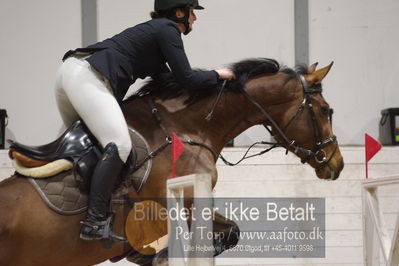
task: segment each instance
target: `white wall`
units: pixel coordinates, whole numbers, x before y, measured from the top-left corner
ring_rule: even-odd
[[[310,62],[319,61],[323,66],[335,60],[334,67],[324,82],[325,96],[335,110],[334,119],[334,130],[341,144],[363,144],[364,131],[378,137],[378,126],[381,110],[390,107],[399,107],[399,23],[398,19],[399,1],[395,0],[310,0]]]
[[[362,144],[364,131],[378,137],[378,122],[381,109],[399,106],[399,90],[395,88],[399,80],[399,56],[395,49],[399,44],[399,29],[396,17],[399,10],[399,2],[395,0],[310,0],[310,62],[319,61],[322,67],[334,60],[335,64],[325,83],[325,97],[335,110],[334,121],[335,132],[341,144]],[[0,4],[0,57],[0,76],[2,83],[0,90],[0,108],[6,108],[10,117],[7,138],[15,138],[27,144],[41,144],[52,140],[59,133],[61,122],[52,93],[56,70],[64,51],[81,46],[81,35],[80,0],[57,1],[43,0],[32,1],[2,0]],[[199,20],[194,24],[195,30],[188,36],[184,37],[186,50],[193,66],[212,69],[248,57],[271,57],[291,67],[294,63],[294,19],[293,0],[253,0],[249,1],[235,0],[201,0],[206,10],[197,12]],[[99,36],[100,40],[111,36],[128,27],[149,19],[149,13],[152,9],[153,1],[145,0],[122,0],[114,1],[98,0]],[[267,133],[262,129],[252,129],[250,134],[245,134],[236,139],[237,144],[247,144],[252,140],[258,140]]]
[[[0,78],[1,82],[0,93],[0,109],[6,109],[9,116],[9,124],[6,133],[6,138],[15,138],[24,143],[37,145],[49,142],[57,136],[60,128],[61,122],[53,95],[53,89],[56,71],[66,50],[79,46],[81,42],[80,0],[56,1],[50,0],[25,1],[21,0],[0,0]]]
[[[193,67],[208,68],[220,67],[238,60],[250,57],[265,57],[278,58],[281,62],[292,65],[294,61],[293,0],[251,0],[249,5],[247,1],[233,0],[202,0],[201,3],[206,9],[196,11],[197,20],[194,24],[193,32],[183,37],[187,54]],[[99,31],[99,39],[104,39],[113,35],[126,28],[150,19],[149,14],[153,9],[153,1],[143,0],[119,0],[117,5],[113,2],[105,0],[98,0]],[[248,12],[253,7],[254,9]]]

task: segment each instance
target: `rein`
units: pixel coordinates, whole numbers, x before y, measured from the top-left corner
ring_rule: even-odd
[[[136,170],[140,168],[149,160],[154,158],[155,157],[167,147],[172,144],[172,138],[170,134],[168,132],[159,113],[159,112],[154,103],[153,99],[149,96],[146,101],[149,106],[151,110],[151,112],[157,123],[163,132],[164,133],[165,139],[164,143],[159,146],[158,148],[151,152],[142,160],[135,166],[134,170]],[[205,148],[213,155],[215,162],[216,162],[219,156],[212,148],[207,145],[203,143],[192,140],[192,139],[180,137],[181,141],[190,145],[197,146],[199,146]]]
[[[320,129],[313,107],[310,95],[316,93],[321,93],[322,89],[320,84],[309,87],[303,75],[298,75],[303,88],[304,95],[304,99],[291,119],[282,128],[278,125],[264,108],[257,102],[241,87],[241,92],[252,104],[256,106],[266,119],[265,121],[269,121],[274,129],[278,132],[274,136],[271,129],[264,125],[264,126],[274,138],[278,135],[284,142],[268,142],[264,141],[256,142],[249,147],[241,159],[235,163],[231,163],[220,154],[218,154],[210,147],[203,143],[186,138],[180,138],[182,142],[190,145],[202,147],[206,149],[214,156],[215,163],[219,157],[226,165],[233,166],[237,165],[244,160],[264,154],[277,147],[285,147],[287,155],[290,147],[296,155],[301,153],[306,155],[301,159],[301,163],[306,163],[313,159],[320,165],[315,169],[318,170],[325,166],[330,168],[329,163],[335,154],[338,145],[336,145],[328,160],[324,148],[337,141],[335,134],[329,138],[322,140]],[[316,147],[314,151],[295,144],[295,140],[290,140],[284,132],[301,113],[307,106],[310,112],[314,135],[316,140]],[[168,132],[156,107],[150,95],[146,100],[157,123],[163,132],[166,140],[158,148],[151,152],[141,161],[136,165],[135,169],[139,169],[145,163],[149,160],[154,158],[168,146],[172,143],[172,138]],[[208,121],[212,118],[214,112],[220,100],[226,84],[225,80],[210,111],[205,119]],[[257,145],[273,145],[253,155],[247,156],[250,150]]]
[[[286,154],[288,153],[288,149],[292,148],[295,154],[301,153],[306,155],[301,160],[302,163],[306,163],[310,160],[314,158],[317,163],[321,165],[315,169],[317,170],[327,165],[330,169],[329,163],[333,157],[337,149],[337,144],[335,147],[329,158],[327,160],[327,155],[324,149],[326,147],[330,144],[337,141],[336,136],[335,135],[322,141],[320,130],[313,107],[310,96],[310,94],[317,93],[321,93],[322,89],[320,83],[309,88],[307,83],[303,75],[300,75],[299,78],[303,88],[304,98],[293,117],[288,122],[282,129],[272,118],[262,106],[258,103],[242,88],[241,89],[242,94],[254,105],[257,107],[264,116],[271,124],[273,128],[277,131],[277,135],[283,139],[283,143],[277,142],[276,143],[270,142],[257,142],[251,145],[241,159],[235,163],[229,163],[222,155],[218,156],[228,165],[233,166],[238,164],[244,160],[249,158],[261,155],[277,147],[286,147]],[[302,112],[307,105],[310,111],[312,124],[315,138],[316,138],[316,149],[313,151],[300,146],[296,145],[294,140],[289,140],[284,132],[290,125]],[[268,144],[273,146],[271,147],[251,156],[247,156],[250,149],[259,144]],[[264,126],[274,138],[275,136],[270,129],[264,125]]]

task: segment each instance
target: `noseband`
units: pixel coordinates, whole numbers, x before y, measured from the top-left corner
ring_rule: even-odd
[[[322,93],[321,84],[316,84],[311,87],[309,87],[303,75],[300,75],[299,78],[303,87],[304,99],[294,115],[282,129],[271,117],[262,106],[258,103],[243,89],[241,89],[242,92],[250,102],[254,104],[262,113],[271,124],[273,128],[277,131],[277,134],[273,135],[270,129],[264,125],[264,126],[270,133],[274,137],[279,137],[284,141],[281,143],[273,143],[275,147],[280,146],[286,147],[288,153],[288,149],[291,148],[295,154],[302,154],[306,155],[301,159],[301,163],[306,163],[313,159],[320,165],[315,169],[318,170],[327,165],[330,169],[329,163],[333,157],[337,149],[337,144],[328,159],[325,149],[328,145],[338,141],[335,135],[334,135],[324,140],[322,138],[320,128],[313,108],[312,101],[310,96],[311,94]],[[316,140],[315,149],[313,150],[307,149],[296,144],[295,140],[290,140],[284,132],[290,125],[302,112],[306,107],[308,107],[311,117],[314,135]]]

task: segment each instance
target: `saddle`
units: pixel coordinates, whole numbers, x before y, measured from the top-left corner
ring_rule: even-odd
[[[9,140],[10,146],[9,155],[18,175],[27,178],[42,198],[51,209],[56,212],[63,215],[72,215],[80,213],[86,210],[87,206],[88,192],[90,185],[90,181],[94,168],[102,153],[102,149],[98,142],[81,120],[78,120],[71,126],[56,140],[46,145],[31,147]],[[114,201],[118,202],[122,197],[130,192],[139,192],[145,183],[152,166],[152,160],[148,159],[149,149],[149,145],[141,135],[133,129],[129,128],[130,135],[134,149],[131,153],[122,171],[114,191],[113,196]]]
[[[41,146],[29,146],[13,141],[9,141],[10,145],[9,155],[17,172],[25,176],[36,178],[43,178],[53,176],[61,172],[69,170],[73,168],[75,176],[82,189],[87,189],[88,184],[94,170],[94,168],[102,153],[102,149],[98,142],[81,120],[78,120],[71,126],[56,140],[48,144]],[[122,172],[122,179],[132,173],[136,164],[137,154],[133,149]]]
[[[35,161],[39,166],[58,159],[69,158],[73,160],[80,157],[89,151],[89,149],[95,146],[98,143],[80,119],[71,126],[56,140],[48,144],[41,146],[27,146],[20,143],[9,140],[10,146],[10,152],[18,152]],[[38,166],[36,165],[32,165],[31,167]]]

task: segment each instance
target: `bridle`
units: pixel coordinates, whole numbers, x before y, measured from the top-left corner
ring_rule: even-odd
[[[314,134],[316,141],[316,147],[315,151],[311,151],[308,156],[301,160],[302,163],[307,163],[310,159],[314,158],[317,163],[321,165],[319,168],[323,167],[329,163],[335,154],[338,146],[337,143],[337,139],[335,135],[332,136],[324,140],[322,138],[320,130],[320,126],[317,120],[316,115],[314,111],[312,101],[310,95],[313,93],[322,93],[322,89],[321,84],[316,84],[309,88],[307,83],[303,75],[299,76],[303,88],[304,94],[304,100],[308,107],[310,112]],[[324,148],[335,142],[336,143],[335,148],[328,159]],[[321,155],[321,159],[319,159],[319,155]]]
[[[306,163],[313,159],[319,164],[316,171],[326,166],[330,168],[329,163],[333,157],[337,149],[337,139],[335,135],[323,140],[318,122],[314,111],[311,96],[313,94],[322,93],[322,88],[320,84],[316,84],[311,87],[309,87],[303,75],[298,75],[303,89],[304,99],[296,111],[293,117],[289,120],[285,126],[281,127],[277,124],[262,106],[258,103],[242,88],[241,91],[247,99],[259,109],[266,118],[264,126],[275,139],[280,139],[283,141],[278,143],[262,142],[260,144],[273,144],[272,148],[279,147],[284,147],[291,150],[301,158],[301,163]],[[306,107],[309,109],[314,135],[316,141],[314,151],[303,147],[296,144],[295,140],[290,140],[284,132],[291,124],[303,111]],[[325,149],[326,147],[334,142],[336,143],[335,147],[328,159]],[[271,130],[265,125],[268,121],[277,134],[273,134]],[[306,155],[303,157],[299,156],[301,154]],[[272,149],[267,149],[268,151]]]
[[[251,103],[257,107],[266,119],[263,125],[276,140],[281,139],[283,142],[269,142],[263,141],[252,144],[241,159],[234,164],[225,159],[221,154],[217,154],[211,147],[201,142],[186,138],[180,138],[184,143],[205,148],[213,155],[215,161],[219,158],[226,164],[232,166],[239,164],[242,160],[261,155],[277,147],[284,147],[287,151],[290,149],[301,158],[302,164],[307,163],[313,159],[319,164],[316,171],[326,166],[331,170],[330,162],[336,152],[338,146],[336,136],[334,135],[324,140],[322,138],[319,125],[313,107],[310,95],[320,93],[322,93],[322,88],[320,84],[316,84],[311,87],[309,87],[303,75],[299,75],[299,79],[302,85],[303,89],[304,98],[297,110],[290,120],[282,128],[277,124],[263,107],[257,102],[253,98],[248,92],[241,88],[240,91]],[[303,111],[307,106],[311,116],[313,130],[316,141],[314,150],[308,149],[296,144],[295,140],[290,140],[284,132]],[[139,168],[147,161],[155,157],[168,146],[172,143],[172,139],[169,133],[165,127],[158,111],[150,95],[147,102],[156,121],[162,130],[165,136],[165,141],[156,149],[148,154],[149,155],[136,165],[135,169]],[[258,153],[248,156],[247,155],[250,149],[259,144],[267,144],[272,146]],[[226,82],[226,80],[220,89],[219,93],[211,111],[205,119],[210,120],[223,92]],[[336,144],[333,151],[327,159],[325,148],[335,142]],[[272,130],[265,125],[269,122],[277,134],[273,134]],[[300,156],[303,153],[304,157]]]

